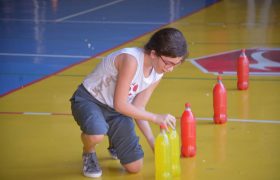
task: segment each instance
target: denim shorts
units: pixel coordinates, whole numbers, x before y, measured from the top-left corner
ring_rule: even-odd
[[[75,120],[80,127],[82,132],[88,135],[108,135],[111,145],[116,151],[117,155],[120,160],[121,164],[125,164],[130,163],[139,159],[143,158],[144,153],[140,144],[139,143],[139,138],[135,132],[133,119],[129,117],[119,113],[112,108],[102,103],[97,100],[87,91],[83,85],[80,85],[73,95],[71,99],[70,98],[71,104],[72,114]]]

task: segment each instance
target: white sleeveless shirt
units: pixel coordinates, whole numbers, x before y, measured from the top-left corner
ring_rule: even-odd
[[[104,58],[97,66],[91,74],[90,74],[84,79],[83,84],[84,86],[90,94],[102,103],[114,108],[113,103],[114,105],[114,95],[118,71],[117,70],[114,63],[116,56],[124,53],[131,55],[135,57],[137,61],[137,69],[135,74],[131,83],[127,101],[131,103],[137,94],[144,90],[157,81],[162,78],[163,74],[159,74],[153,69],[149,77],[145,78],[143,70],[144,56],[143,49],[139,48],[124,48],[109,55]]]

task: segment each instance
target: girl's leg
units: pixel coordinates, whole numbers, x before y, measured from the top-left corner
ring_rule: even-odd
[[[92,177],[94,178],[99,177],[102,175],[102,171],[99,165],[95,151],[95,146],[103,140],[104,136],[105,135],[88,135],[84,133],[81,134],[81,138],[83,145],[83,174],[88,177]]]
[[[88,135],[84,133],[81,134],[81,138],[83,145],[83,151],[84,153],[88,153],[95,152],[95,148],[96,144],[100,143],[104,139],[104,135]]]
[[[142,168],[143,164],[143,158],[139,159],[133,162],[127,164],[123,164],[123,167],[130,173],[135,173],[139,172]]]
[[[132,119],[132,118],[119,114],[118,114],[112,118],[109,119],[112,119],[106,122],[108,122],[110,127],[108,133],[107,133],[115,150],[116,150],[117,156],[119,158],[120,162],[126,170],[130,173],[136,173],[140,171],[142,167],[143,163],[143,156],[144,154],[141,146],[139,143],[139,138],[136,134],[134,128],[134,123]]]

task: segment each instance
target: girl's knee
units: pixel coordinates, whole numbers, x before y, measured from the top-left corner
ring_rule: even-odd
[[[142,169],[143,163],[143,159],[138,159],[140,160],[137,160],[133,162],[126,164],[123,165],[123,166],[126,170],[127,172],[132,173],[137,173]]]
[[[84,141],[86,141],[92,143],[99,143],[104,139],[104,135],[87,135],[83,133],[82,133],[81,137],[84,143]]]

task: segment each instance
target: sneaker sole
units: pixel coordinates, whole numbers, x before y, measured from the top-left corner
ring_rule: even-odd
[[[117,160],[118,160],[118,157],[113,155],[112,154],[108,149],[108,152],[112,159]]]
[[[111,158],[115,160],[118,160],[118,157],[116,156],[112,156],[111,154]]]
[[[95,174],[91,173],[85,173],[84,171],[83,175],[84,173],[84,176],[93,178],[97,178],[101,176],[102,175],[102,171],[98,173],[93,173]]]

